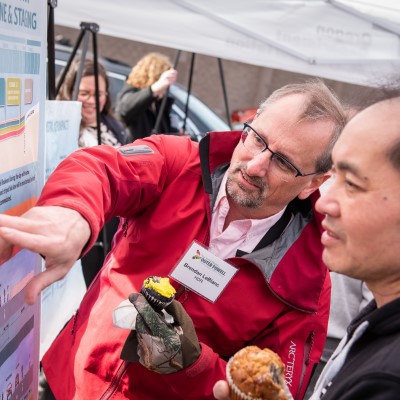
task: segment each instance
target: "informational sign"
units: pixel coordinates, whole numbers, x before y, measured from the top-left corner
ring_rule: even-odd
[[[47,2],[27,0],[10,0],[6,2],[0,1],[0,152],[1,156],[0,169],[0,212],[10,215],[21,215],[34,205],[42,187],[44,178],[44,142],[43,115],[46,83],[45,78],[46,58]],[[39,331],[40,327],[40,300],[30,307],[24,303],[24,286],[41,268],[41,260],[39,256],[26,250],[21,250],[12,259],[0,266],[0,399],[36,399],[38,390]]]
[[[40,345],[40,360],[46,351],[65,324],[71,317],[79,307],[80,302],[86,291],[86,285],[84,279],[80,260],[78,260],[66,277],[46,288],[42,293],[42,311]],[[70,154],[78,149],[78,140],[81,117],[81,102],[71,101],[56,101],[46,101],[45,114],[46,147],[45,178],[46,180],[62,160],[63,160]]]
[[[69,101],[49,100],[45,102],[45,122],[46,144],[45,167],[45,181],[50,175],[62,160],[64,160],[70,154],[78,149],[78,141],[81,118],[81,109],[82,103],[77,101]]]

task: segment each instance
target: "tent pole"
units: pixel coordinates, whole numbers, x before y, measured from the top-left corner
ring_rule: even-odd
[[[218,59],[218,63],[221,81],[222,88],[223,92],[224,100],[226,115],[227,123],[229,126],[230,130],[232,130],[232,127],[230,117],[228,102],[226,89],[225,82],[224,74],[223,70],[222,61],[219,57]]]
[[[57,7],[57,0],[48,0],[48,31],[47,29],[48,45],[47,49],[48,63],[47,67],[48,75],[48,100],[54,100],[56,91],[55,90],[55,52],[54,35],[55,37],[54,30],[54,8]]]
[[[99,90],[99,78],[98,65],[97,42],[96,31],[93,31],[92,34],[93,43],[92,47],[93,47],[94,62],[95,92],[96,117],[96,118],[98,145],[101,145],[101,134],[100,117],[100,113]]]
[[[157,133],[158,130],[161,122],[162,115],[164,111],[166,104],[168,96],[169,88],[167,88],[167,89],[162,100],[160,108],[157,117],[154,128],[153,127],[152,133]],[[173,66],[175,70],[178,64],[181,52],[181,50],[178,50],[175,59]]]
[[[192,82],[194,66],[195,57],[195,53],[192,53],[190,68],[189,73],[188,89],[187,94],[187,100],[185,106],[185,112],[182,130],[183,130],[183,133],[185,133],[186,127],[186,122],[189,110],[189,101],[191,93]]]

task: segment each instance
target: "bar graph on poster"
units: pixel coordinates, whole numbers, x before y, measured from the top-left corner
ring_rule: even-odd
[[[44,178],[43,129],[43,116],[40,110],[44,108],[45,95],[46,33],[46,2],[35,2],[28,0],[12,0],[5,3],[0,1],[0,152],[1,156],[0,169],[0,213],[16,216],[21,215],[35,204]],[[23,290],[26,284],[41,268],[41,261],[39,256],[28,251],[16,249],[14,257],[0,266],[0,400],[27,399],[37,399],[38,356],[40,317],[40,303],[30,306],[25,304]]]

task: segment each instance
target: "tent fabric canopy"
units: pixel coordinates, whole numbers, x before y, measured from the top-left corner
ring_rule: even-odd
[[[400,72],[400,4],[393,0],[371,1],[332,0],[328,1],[316,0],[201,0],[120,0],[113,2],[106,0],[61,0],[54,12],[56,24],[79,29],[81,22],[96,22],[100,27],[100,33],[112,36],[250,64],[300,73],[351,83],[377,87]]]

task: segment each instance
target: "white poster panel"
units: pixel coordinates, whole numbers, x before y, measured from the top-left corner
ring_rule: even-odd
[[[44,141],[43,115],[46,81],[46,53],[47,3],[43,1],[32,1],[10,0],[6,2],[0,2],[0,152],[1,156],[0,171],[0,212],[10,215],[21,215],[34,205],[42,186],[44,174],[44,165],[39,145]],[[0,399],[36,399],[38,390],[40,309],[40,300],[32,306],[25,305],[24,286],[36,274],[40,272],[41,261],[39,256],[23,249],[0,267]]]
[[[40,360],[54,339],[66,323],[76,311],[83,296],[86,290],[86,287],[82,272],[81,262],[77,261],[67,276],[61,280],[46,288],[42,294],[42,311],[40,345]],[[45,179],[47,179],[61,161],[70,154],[78,149],[78,143],[79,129],[81,117],[81,102],[71,101],[46,101],[45,116],[46,138],[46,154]]]

